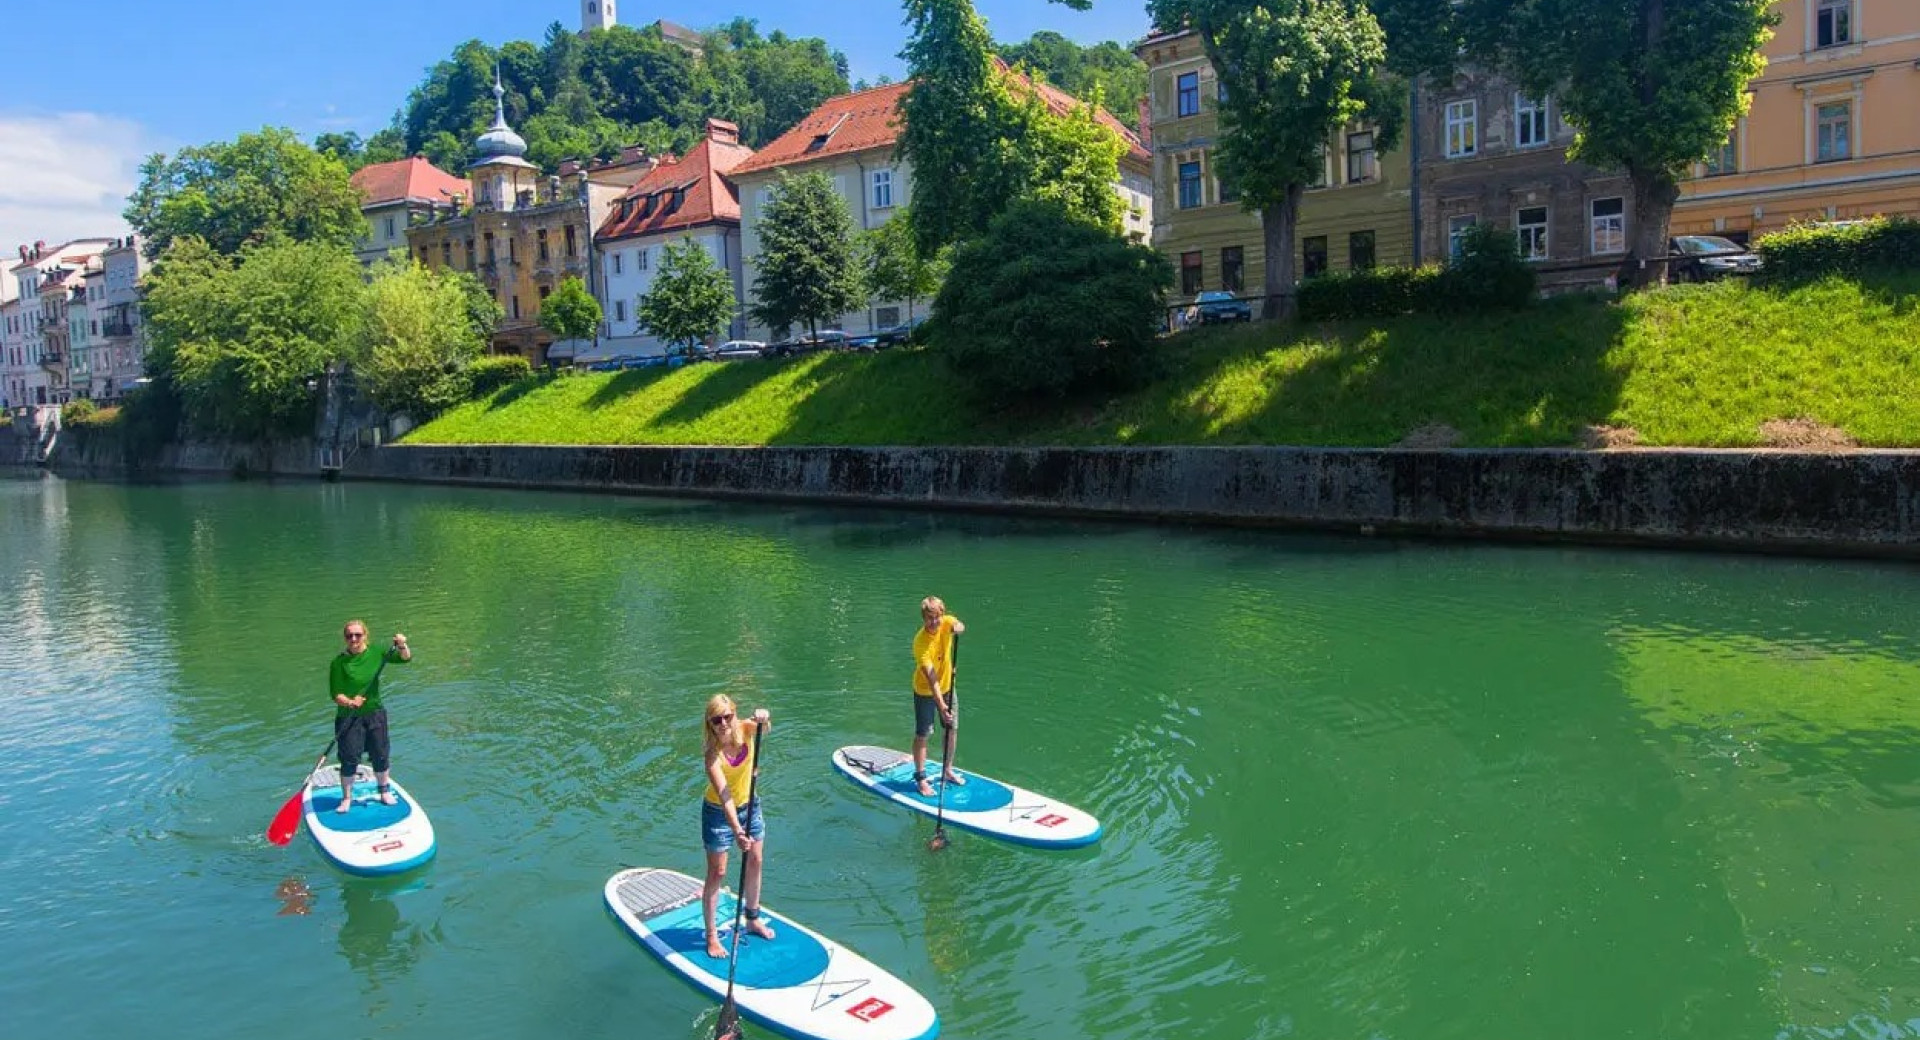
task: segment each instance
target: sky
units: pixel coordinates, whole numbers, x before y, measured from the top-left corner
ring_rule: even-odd
[[[13,255],[16,244],[128,233],[120,214],[145,156],[273,125],[287,126],[309,139],[318,132],[353,130],[366,137],[386,125],[427,68],[473,37],[495,46],[517,38],[538,42],[554,20],[578,28],[578,0],[309,0],[300,4],[226,0],[92,0],[81,7],[0,0],[0,63],[8,86],[0,92],[0,255]],[[819,36],[848,57],[852,79],[904,78],[902,9],[896,0],[735,0],[728,4],[625,0],[619,7],[622,23],[640,25],[662,18],[699,29],[741,16],[756,20],[763,35],[778,29],[799,37]],[[1147,32],[1143,0],[1098,0],[1087,13],[1042,0],[974,0],[996,40],[1020,40],[1046,28],[1083,43],[1135,41]]]

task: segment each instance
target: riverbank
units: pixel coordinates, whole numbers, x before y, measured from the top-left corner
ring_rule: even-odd
[[[1262,325],[1187,333],[1167,340],[1167,377],[1134,393],[1062,406],[1013,408],[966,399],[940,357],[925,351],[820,355],[792,362],[757,361],[581,375],[525,382],[454,410],[408,436],[411,444],[1002,445],[1305,445],[1359,447],[1920,447],[1919,276],[1860,283],[1839,280],[1790,290],[1734,282],[1673,287],[1612,302],[1595,298],[1559,299],[1519,313],[1288,327]]]

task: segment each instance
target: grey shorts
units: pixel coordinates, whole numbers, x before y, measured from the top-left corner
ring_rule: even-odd
[[[915,737],[926,737],[931,733],[936,723],[940,721],[939,712],[936,698],[929,696],[922,696],[916,693],[913,697],[915,709]],[[953,694],[948,693],[949,704],[953,704]]]

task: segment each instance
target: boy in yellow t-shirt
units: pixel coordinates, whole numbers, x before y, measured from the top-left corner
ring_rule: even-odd
[[[920,604],[923,623],[912,642],[915,667],[912,679],[915,708],[915,731],[912,744],[915,782],[921,795],[932,798],[934,792],[925,775],[928,737],[937,717],[952,737],[956,726],[955,707],[952,690],[954,637],[966,630],[958,618],[947,614],[945,604],[939,597],[929,596]],[[964,780],[943,763],[943,782],[965,784]],[[950,739],[946,758],[952,758],[952,744]]]

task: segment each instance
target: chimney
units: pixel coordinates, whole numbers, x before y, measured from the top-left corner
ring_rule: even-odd
[[[1137,102],[1137,109],[1139,129],[1138,134],[1144,146],[1150,150],[1152,149],[1151,118],[1152,114],[1149,96],[1142,96]]]
[[[24,244],[18,245],[18,253],[21,261],[24,262],[29,259],[29,248]]]
[[[739,129],[736,123],[725,120],[709,117],[706,121],[706,135],[710,140],[722,143],[737,144],[739,139]]]

